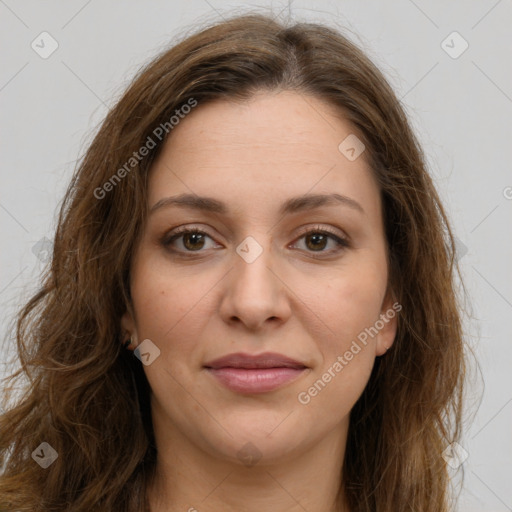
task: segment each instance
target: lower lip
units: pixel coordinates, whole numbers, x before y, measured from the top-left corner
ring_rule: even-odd
[[[298,378],[308,368],[290,368],[282,367],[278,368],[256,369],[250,369],[226,367],[216,369],[208,368],[208,371],[224,385],[232,391],[243,393],[261,393],[271,391]]]

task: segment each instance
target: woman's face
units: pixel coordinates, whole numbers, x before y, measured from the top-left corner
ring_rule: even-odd
[[[349,412],[367,384],[375,358],[392,345],[396,327],[395,310],[386,294],[388,273],[379,191],[365,160],[365,153],[350,124],[339,117],[330,105],[313,97],[286,91],[279,93],[259,93],[248,102],[200,104],[176,126],[151,171],[149,179],[149,218],[131,269],[132,312],[124,314],[122,325],[139,345],[143,367],[152,390],[152,413],[157,443],[176,443],[224,460],[269,462],[290,459],[328,438],[343,439],[348,426]],[[240,369],[240,361],[208,366],[214,360],[230,354],[261,355],[271,351],[300,363],[291,368],[275,357],[265,357]],[[177,229],[200,231],[195,234],[177,233]]]

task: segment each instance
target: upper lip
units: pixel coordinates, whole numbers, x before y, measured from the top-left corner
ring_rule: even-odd
[[[218,358],[207,363],[204,366],[208,368],[216,369],[228,367],[237,368],[245,368],[249,369],[254,368],[281,368],[279,367],[296,368],[301,369],[307,367],[304,364],[279,353],[266,352],[258,355],[254,355],[242,353],[234,353]]]

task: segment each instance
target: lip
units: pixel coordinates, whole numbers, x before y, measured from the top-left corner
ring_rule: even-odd
[[[230,367],[231,368],[260,369],[277,368],[294,368],[299,369],[306,368],[306,365],[300,362],[281,354],[272,352],[265,352],[265,353],[254,355],[243,353],[232,353],[209,362],[204,365],[205,367],[215,369]]]
[[[239,353],[229,354],[205,364],[205,369],[222,384],[234,392],[245,393],[262,393],[274,390],[300,377],[308,368],[305,364],[278,353],[267,352],[257,355]]]

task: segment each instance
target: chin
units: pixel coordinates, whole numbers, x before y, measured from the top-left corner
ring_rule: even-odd
[[[282,423],[272,421],[272,428],[270,419],[266,422],[260,413],[256,421],[252,422],[250,414],[242,421],[220,423],[226,428],[221,433],[222,440],[209,438],[208,443],[216,452],[217,457],[224,458],[236,463],[247,465],[253,465],[257,462],[264,464],[281,463],[285,461],[288,455],[291,459],[295,452],[308,442],[304,439],[296,437],[298,433],[305,431],[298,428],[291,429],[289,425],[285,425],[286,421]]]

